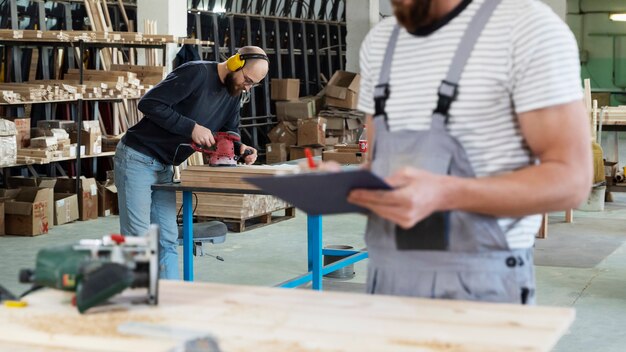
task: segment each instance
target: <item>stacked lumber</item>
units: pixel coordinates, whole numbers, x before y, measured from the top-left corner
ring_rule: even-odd
[[[110,30],[88,32],[90,31],[59,31],[51,30],[47,31],[35,30],[18,30],[0,29],[0,40],[7,41],[15,40],[26,41],[35,41],[42,42],[46,41],[57,42],[77,42],[81,40],[88,43],[135,44],[153,45],[155,44],[176,43],[181,40],[173,35],[159,34],[147,34],[136,32],[118,32]],[[184,41],[189,38],[180,38]],[[195,45],[195,39],[191,39]],[[202,44],[207,43],[198,41]]]
[[[163,65],[159,61],[159,55],[155,49],[146,49],[145,57],[147,65],[151,66],[158,65]],[[157,25],[156,21],[152,20],[144,20],[144,32],[148,35],[157,35]]]
[[[91,25],[92,31],[97,32],[108,32],[112,31],[111,21],[109,17],[108,9],[106,5],[103,8],[101,0],[84,0],[84,6]],[[102,48],[99,53],[102,61],[103,70],[109,70],[113,60],[117,58],[117,52],[113,52],[110,48]]]
[[[272,166],[264,165],[260,166],[256,165],[251,165],[232,167],[213,167],[206,165],[201,166],[190,166],[181,172],[181,182],[183,186],[198,187],[204,187],[230,189],[251,190],[257,190],[256,187],[242,180],[245,177],[258,177],[297,173],[299,170],[298,166],[286,165]]]
[[[619,106],[615,107],[604,107],[602,117],[601,115],[602,124],[609,125],[626,125],[626,106]]]
[[[284,201],[272,196],[264,195],[238,194],[212,193],[196,193],[197,197],[197,205],[194,206],[195,210],[194,215],[202,217],[224,219],[234,219],[245,220],[274,212],[288,208],[290,205]],[[182,195],[177,192],[177,207],[182,206]]]
[[[35,82],[21,83],[0,83],[0,92],[4,103],[10,104],[34,102],[59,101],[71,101],[77,99],[75,88],[60,82],[49,84],[45,84],[42,82],[33,81]]]
[[[215,42],[209,41],[204,41],[199,39],[193,38],[178,38],[178,44],[181,45],[194,45],[207,46],[215,44],[213,43]]]
[[[114,71],[122,71],[129,72],[135,74],[136,78],[140,81],[142,85],[156,85],[166,77],[166,67],[162,66],[147,66],[131,65],[115,64],[117,65],[112,65],[111,69]]]
[[[145,85],[138,79],[136,74],[132,72],[118,71],[83,70],[83,84],[88,85],[90,88],[83,92],[83,98],[104,98],[107,94],[111,98],[123,98],[138,99],[153,85]],[[80,82],[80,75],[78,69],[69,69],[64,76],[64,81],[69,83],[76,84]]]

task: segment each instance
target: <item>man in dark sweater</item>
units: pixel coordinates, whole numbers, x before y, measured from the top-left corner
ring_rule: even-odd
[[[268,60],[262,49],[250,46],[241,48],[238,53],[223,63],[200,61],[189,62],[177,68],[143,97],[137,107],[146,115],[141,121],[129,129],[117,148],[115,158],[115,176],[120,214],[120,232],[125,235],[144,235],[151,223],[159,225],[161,231],[159,260],[161,278],[179,279],[177,244],[176,205],[174,192],[152,191],[151,184],[171,182],[173,178],[173,166],[182,163],[195,151],[189,146],[192,142],[209,147],[215,143],[213,133],[221,131],[239,132],[240,94],[255,87],[268,73]],[[246,165],[256,162],[257,150],[239,143],[235,148],[242,156],[247,149],[252,153],[245,158]]]

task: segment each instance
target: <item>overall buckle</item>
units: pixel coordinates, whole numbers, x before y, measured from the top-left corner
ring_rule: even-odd
[[[389,84],[377,84],[374,89],[373,94],[375,105],[375,116],[386,116],[385,110],[386,102],[389,97]]]
[[[452,102],[457,99],[458,91],[458,84],[457,84],[444,80],[439,87],[438,92],[438,100],[436,110],[435,108],[434,113],[444,116],[447,122],[449,116],[449,112]]]

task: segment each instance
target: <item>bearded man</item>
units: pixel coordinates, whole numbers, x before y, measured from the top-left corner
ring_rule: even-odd
[[[115,162],[115,181],[118,191],[120,230],[123,235],[141,235],[147,232],[149,224],[158,224],[160,228],[160,242],[159,261],[161,278],[176,279],[180,277],[178,265],[176,211],[175,192],[151,191],[152,184],[172,182],[173,176],[173,167],[185,161],[194,151],[190,146],[192,142],[207,148],[215,144],[213,132],[226,131],[239,132],[241,93],[249,90],[259,84],[268,73],[268,59],[262,48],[248,46],[242,48],[226,62],[193,61],[182,65],[169,74],[164,80],[146,93],[139,103],[138,108],[145,116],[141,121],[129,129],[116,149]],[[244,160],[247,165],[256,162],[257,150],[239,143],[236,148],[242,156],[246,150],[250,151]]]
[[[392,191],[354,190],[350,196],[351,202],[371,210],[365,239],[369,253],[367,289],[371,293],[449,299],[530,304],[535,303],[535,281],[532,249],[543,213],[574,208],[585,199],[591,187],[592,173],[589,122],[583,103],[577,43],[567,25],[542,2],[533,0],[393,0],[394,16],[384,20],[371,30],[360,51],[361,85],[358,108],[368,114],[369,145],[373,147],[371,169],[394,187]],[[575,175],[563,181],[561,175]]]

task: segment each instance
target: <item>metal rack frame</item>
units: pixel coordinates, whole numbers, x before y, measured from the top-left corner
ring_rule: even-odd
[[[301,91],[305,96],[318,93],[335,71],[345,69],[345,43],[346,29],[344,0],[324,0],[319,3],[319,12],[315,15],[316,0],[309,0],[307,9],[303,0],[284,0],[282,9],[278,9],[278,0],[246,0],[238,1],[226,0],[223,4],[226,12],[222,13],[205,10],[216,6],[216,0],[190,0],[188,14],[188,36],[213,42],[212,46],[201,48],[201,57],[206,60],[222,61],[234,53],[241,47],[248,45],[255,45],[264,49],[270,58],[270,70],[262,85],[250,94],[250,102],[242,108],[240,126],[244,142],[257,148],[262,154],[268,141],[267,134],[276,123],[274,106],[270,101],[270,90],[269,81],[273,78],[298,78],[301,82]]]

